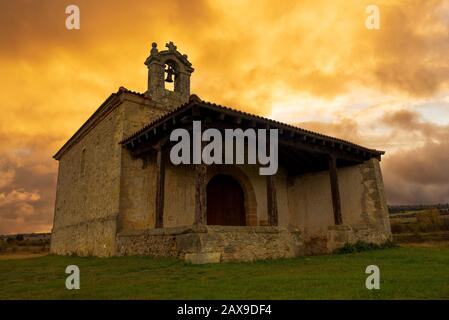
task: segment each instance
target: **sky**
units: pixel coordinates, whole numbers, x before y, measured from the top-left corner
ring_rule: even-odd
[[[0,0],[0,95],[2,102],[0,120],[0,234],[50,231],[52,224],[58,162],[51,157],[112,92],[116,92],[120,86],[140,92],[146,91],[147,70],[143,63],[155,41],[162,50],[166,42],[173,41],[181,53],[187,54],[195,69],[192,75],[191,91],[204,99],[352,141],[368,147],[387,151],[381,162],[388,204],[447,203],[449,197],[449,0],[317,0],[247,1],[243,0],[161,1],[136,0],[122,1]],[[80,30],[67,30],[65,9],[72,3],[80,8]],[[380,13],[380,30],[366,29],[366,6],[376,4]]]

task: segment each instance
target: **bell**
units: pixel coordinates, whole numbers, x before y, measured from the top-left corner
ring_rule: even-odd
[[[165,80],[165,82],[172,83],[173,81],[173,75],[174,73],[172,68],[169,68],[165,71],[167,72],[167,76]]]

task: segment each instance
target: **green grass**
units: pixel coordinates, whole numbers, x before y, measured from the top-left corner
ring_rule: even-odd
[[[436,248],[395,248],[355,253],[257,262],[253,263],[231,263],[211,265],[189,265],[177,260],[142,257],[86,258],[49,256],[24,260],[0,260],[0,299],[431,299],[449,299],[449,247]],[[65,267],[70,264],[79,265],[81,272],[81,290],[65,290]],[[365,267],[371,264],[379,265],[381,273],[381,289],[369,291],[365,287]]]

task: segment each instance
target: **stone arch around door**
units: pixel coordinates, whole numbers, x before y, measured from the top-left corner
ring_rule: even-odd
[[[219,166],[209,166],[207,172],[207,179],[206,184],[207,186],[213,177],[220,174],[229,176],[236,180],[240,185],[243,191],[244,199],[245,216],[245,220],[247,226],[257,226],[257,206],[256,197],[252,183],[248,176],[243,172],[243,170],[233,165],[227,166],[221,165]]]

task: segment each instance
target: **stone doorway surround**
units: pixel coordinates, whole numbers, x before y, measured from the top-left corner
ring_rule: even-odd
[[[229,175],[217,174],[209,181],[206,187],[206,225],[213,225],[236,226],[246,226],[246,217],[244,201],[244,192],[238,181]]]
[[[246,226],[257,226],[258,222],[257,215],[257,204],[255,192],[251,180],[245,173],[242,169],[235,165],[212,165],[207,167],[207,171],[206,186],[215,175],[221,174],[230,176],[236,180],[240,185],[243,190],[244,196],[244,201],[246,220]]]

